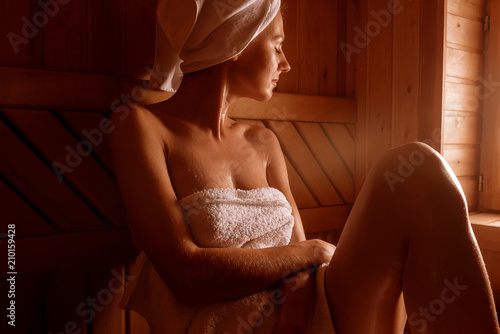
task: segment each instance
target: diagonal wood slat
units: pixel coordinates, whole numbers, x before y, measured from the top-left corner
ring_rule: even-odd
[[[8,224],[16,224],[16,237],[22,237],[40,235],[54,234],[58,233],[51,227],[4,183],[0,181],[0,203],[2,203],[2,207],[7,208],[6,210],[2,210],[2,221],[4,222],[3,229]]]
[[[3,158],[0,164],[0,172],[6,178],[49,217],[52,222],[67,232],[101,229],[107,227],[107,223],[98,216],[73,192],[63,183],[59,182],[55,173],[44,163],[6,126],[4,122],[0,122],[0,154]]]
[[[304,182],[295,169],[286,156],[284,156],[287,169],[290,186],[292,192],[296,203],[299,209],[306,208],[319,207],[318,203],[315,199],[311,192],[307,187]]]
[[[322,129],[320,124],[316,123],[296,122],[294,124],[301,136],[308,146],[325,173],[333,184],[339,194],[345,203],[352,203],[354,200],[354,181],[352,176],[335,149],[332,146],[328,138]]]
[[[30,141],[36,145],[43,155],[53,163],[58,163],[57,167],[63,166],[61,177],[66,178],[77,187],[86,198],[116,226],[125,226],[125,216],[117,185],[114,179],[84,150],[82,145],[66,130],[50,112],[41,110],[27,110],[23,112],[7,109],[2,111],[7,117]]]
[[[334,124],[329,123],[325,124],[321,124],[325,132],[335,148],[337,150],[351,173],[354,174],[355,162],[355,143],[353,137],[349,133],[345,125],[343,124]]]
[[[93,146],[93,151],[103,163],[104,163],[108,170],[112,171],[113,167],[112,168],[111,152],[109,144],[109,139],[107,135],[114,130],[114,126],[108,124],[107,118],[103,115],[99,113],[77,112],[57,112],[57,114],[78,136],[80,140],[89,140],[93,141],[97,144]]]
[[[315,159],[291,122],[271,121],[265,121],[266,126],[275,132],[282,146],[283,151],[317,201],[321,206],[342,204],[344,203]]]

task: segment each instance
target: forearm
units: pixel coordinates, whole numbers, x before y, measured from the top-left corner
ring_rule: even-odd
[[[189,303],[198,302],[207,302],[225,300],[249,295],[267,288],[294,272],[325,262],[329,259],[315,243],[308,241],[308,247],[304,247],[304,242],[281,247],[261,249],[243,249],[227,248],[223,249],[207,248],[198,248],[190,258],[186,275],[177,280],[175,289],[182,300]]]

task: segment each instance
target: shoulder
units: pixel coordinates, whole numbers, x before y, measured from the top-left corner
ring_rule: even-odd
[[[273,131],[267,128],[262,124],[262,125],[243,123],[238,122],[239,125],[243,127],[244,131],[244,135],[247,140],[252,143],[256,145],[261,146],[268,148],[275,147],[277,144],[279,147],[279,142],[277,137]]]

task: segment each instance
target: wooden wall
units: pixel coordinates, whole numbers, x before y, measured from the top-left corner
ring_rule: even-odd
[[[152,65],[154,54],[155,11],[158,0],[108,0],[104,1],[96,0],[21,0],[15,1],[1,0],[2,18],[0,22],[0,50],[0,66],[7,66],[81,73],[124,76],[137,78],[146,76],[147,71],[146,67]],[[39,3],[45,3],[45,10]]]
[[[102,257],[86,259],[76,255],[85,235],[93,244],[105,242],[106,238],[98,226],[89,226],[87,235],[79,234],[77,240],[46,224],[48,217],[40,219],[40,212],[32,212],[38,205],[29,202],[29,197],[9,182],[22,169],[22,175],[30,175],[30,169],[47,173],[43,158],[57,153],[56,142],[51,144],[52,136],[44,137],[51,128],[53,136],[66,135],[73,146],[78,140],[80,123],[78,117],[87,123],[102,118],[102,113],[83,117],[77,113],[66,113],[46,108],[42,111],[23,109],[2,109],[2,138],[7,135],[31,160],[19,160],[16,168],[1,162],[2,170],[9,171],[9,176],[0,175],[1,204],[10,210],[18,228],[17,245],[27,257],[17,259],[28,269],[17,275],[17,333],[54,333],[67,332],[125,334],[144,334],[145,322],[134,313],[118,310],[119,294],[117,289],[123,286],[128,269],[123,263],[104,264],[100,261],[125,245],[106,250]],[[0,41],[0,66],[67,72],[69,76],[74,73],[93,75],[108,75],[140,79],[147,78],[148,67],[153,64],[156,1],[122,0],[26,0],[12,1],[0,0],[3,15],[0,24]],[[354,72],[352,63],[348,64],[338,45],[346,40],[348,18],[356,13],[352,11],[348,13],[348,0],[324,0],[311,2],[303,0],[289,0],[285,18],[286,40],[285,48],[293,70],[280,80],[279,92],[340,97],[353,97]],[[354,200],[354,139],[356,130],[352,123],[324,125],[320,122],[288,122],[281,135],[296,138],[306,150],[325,150],[317,142],[309,143],[311,139],[319,138],[325,142],[334,159],[311,159],[319,171],[334,160],[342,166],[341,174],[334,175],[329,171],[322,176],[333,197],[327,200],[315,198],[317,191],[306,188],[299,200],[309,209],[305,215],[315,218],[314,206],[337,204],[342,208],[330,212],[345,221],[349,206]],[[54,257],[39,263],[53,262],[54,267],[42,267],[36,262],[37,250],[45,248],[49,238],[52,242],[50,248],[56,250]],[[314,232],[309,237],[320,237],[332,241],[338,239],[341,229],[325,232]],[[303,162],[289,159],[289,168],[299,171],[291,177],[301,180]],[[59,217],[58,223],[66,223],[71,227],[76,222],[68,215]],[[58,205],[64,209],[64,195],[53,200],[54,212]],[[0,320],[0,332],[10,332],[4,316]],[[347,185],[346,192],[336,186],[339,175],[343,175],[340,182]],[[10,157],[19,155],[10,145],[3,145],[2,149],[10,149]],[[115,83],[107,78],[98,84],[106,90],[106,81],[112,87]],[[85,91],[85,85],[75,76],[75,86]],[[74,178],[60,187],[69,187],[80,178]],[[6,291],[6,281],[1,279],[0,290]],[[1,297],[0,307],[6,307],[6,298]],[[106,175],[106,161],[99,161]],[[266,126],[273,127],[277,123],[271,120]],[[90,211],[99,212],[102,208],[95,207]],[[294,156],[294,147],[290,147],[290,155]],[[45,203],[50,203],[53,199],[46,197]],[[45,179],[32,173],[39,181]],[[43,198],[42,194],[34,194],[38,198]],[[82,254],[89,251],[81,247]],[[43,9],[40,3],[50,6]],[[79,184],[73,190],[86,185]],[[304,185],[311,184],[306,178]],[[104,177],[112,178],[112,173]]]
[[[441,152],[444,48],[444,1],[418,0],[356,0],[348,2],[348,16],[347,41],[353,58],[352,65],[348,67],[347,78],[351,77],[351,71],[355,73],[354,82],[348,84],[348,95],[353,94],[358,103],[358,111],[356,157],[356,190],[361,187],[364,177],[378,157],[389,148],[418,140],[426,142]]]
[[[482,125],[482,106],[485,86],[488,77],[484,75],[484,41],[483,20],[486,13],[486,0],[448,0],[447,13],[445,102],[443,154],[457,176],[466,194],[470,211],[476,210],[478,206],[478,197],[477,180],[479,173],[480,149]]]

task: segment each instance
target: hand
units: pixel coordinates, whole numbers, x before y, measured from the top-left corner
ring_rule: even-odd
[[[319,239],[312,239],[293,244],[298,247],[301,247],[304,252],[307,259],[307,267],[311,267],[319,265],[330,262],[336,247],[329,243]]]

